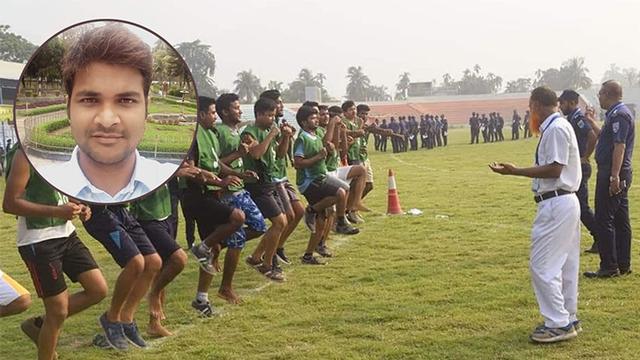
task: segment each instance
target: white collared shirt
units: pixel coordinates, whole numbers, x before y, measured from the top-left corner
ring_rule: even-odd
[[[556,190],[577,191],[582,178],[580,158],[576,136],[570,123],[558,113],[554,113],[545,119],[540,127],[541,131],[541,138],[537,149],[538,166],[547,165],[555,162],[563,165],[561,173],[558,178],[534,178],[532,182],[532,191],[538,195]]]
[[[144,195],[153,190],[169,179],[177,169],[179,165],[171,163],[163,163],[140,156],[136,149],[135,154],[135,167],[131,178],[125,187],[113,196],[98,188],[89,181],[79,166],[78,157],[79,149],[76,145],[69,161],[59,164],[52,165],[42,168],[40,172],[43,178],[56,188],[69,196],[85,201],[96,203],[112,203],[128,201]]]

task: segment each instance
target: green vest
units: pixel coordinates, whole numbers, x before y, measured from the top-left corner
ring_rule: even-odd
[[[237,131],[232,129],[227,125],[223,123],[223,124],[217,126],[218,138],[220,146],[220,152],[219,156],[223,158],[238,150],[241,140],[240,135]],[[240,173],[244,173],[244,164],[242,158],[238,158],[229,164],[232,169]],[[245,187],[242,182],[240,186],[230,186],[229,191],[233,192],[241,190]]]
[[[64,204],[68,202],[68,198],[54,189],[36,173],[34,169],[30,165],[30,174],[28,182],[26,186],[24,196],[25,200],[35,203],[44,205],[57,206]],[[38,229],[43,229],[51,227],[60,226],[66,224],[67,220],[53,217],[25,217],[27,229],[31,230]],[[16,151],[20,148],[17,144],[7,151],[5,160],[7,165],[5,175],[7,179],[11,169],[11,164]]]
[[[216,175],[220,174],[219,154],[220,148],[217,136],[215,130],[207,129],[199,125],[198,124],[197,135],[197,142],[198,156],[196,166],[200,168],[211,172]],[[219,187],[212,185],[206,185],[207,190],[219,190]]]
[[[274,167],[274,180],[285,180],[287,177],[287,156],[286,154],[280,158],[276,157]],[[277,150],[278,142],[279,141],[280,141],[282,135],[278,135],[276,138],[277,141],[274,142]]]
[[[361,143],[360,138],[355,138],[353,144],[349,147],[348,152],[348,161],[361,161],[360,148]],[[355,123],[344,117],[343,122],[346,126],[348,131],[355,131],[360,130],[356,123]]]
[[[164,219],[171,215],[171,201],[169,189],[166,183],[162,187],[140,200],[130,203],[129,210],[132,216],[139,220],[144,221],[159,220]]]
[[[336,170],[339,166],[339,161],[338,150],[336,149],[333,154],[328,154],[326,159],[325,159],[327,170],[327,171],[331,172]],[[322,127],[318,127],[316,130],[316,135],[321,138],[321,141],[323,139],[326,133],[326,129]]]
[[[301,146],[303,150],[304,158],[308,159],[319,153],[324,146],[321,138],[317,132],[315,136],[306,132],[301,130],[299,135],[296,140],[294,146],[295,151]],[[306,168],[297,169],[297,185],[300,186],[308,179],[325,178],[327,171],[326,161],[318,161],[310,167]]]
[[[360,160],[364,162],[368,159],[368,139],[369,133],[365,131],[365,132],[364,136],[359,138],[360,142],[360,152],[359,157],[360,155]]]
[[[254,159],[249,153],[243,157],[243,161],[245,170],[251,170],[257,173],[259,177],[258,183],[271,183],[278,175],[278,169],[276,166],[276,149],[277,143],[272,141],[265,152],[260,159]],[[255,125],[249,125],[243,130],[242,137],[245,133],[250,135],[259,143],[263,143],[271,131],[267,129],[264,130]]]

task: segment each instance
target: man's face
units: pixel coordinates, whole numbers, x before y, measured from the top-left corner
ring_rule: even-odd
[[[318,115],[316,114],[312,114],[312,115],[308,117],[306,123],[305,122],[306,128],[305,130],[311,131],[317,129],[318,125]]]
[[[598,93],[598,98],[600,107],[604,110],[608,110],[611,105],[611,102],[608,97],[607,89],[603,88],[605,86],[601,87]]]
[[[123,65],[111,65],[98,62],[94,62],[78,72],[75,77],[68,109],[72,134],[81,151],[94,161],[103,164],[116,164],[132,156],[144,133],[146,116],[146,101],[143,88],[143,78],[140,72],[134,68]]]
[[[568,115],[573,111],[574,111],[578,104],[577,101],[563,100],[559,100],[559,106],[561,110],[564,115]]]
[[[213,129],[215,125],[216,119],[216,115],[215,104],[211,104],[206,112],[201,113],[200,122],[200,123],[204,128],[209,129]]]
[[[325,127],[328,125],[329,119],[330,119],[328,110],[327,109],[323,109],[319,111],[319,117],[318,121],[320,126]]]
[[[265,129],[270,128],[273,124],[274,122],[277,109],[273,109],[275,110],[272,110],[257,114],[256,121],[256,122],[261,128]]]
[[[276,115],[279,119],[280,118],[284,116],[284,108],[283,103],[281,97],[278,97],[276,101],[277,106],[276,109]]]
[[[241,122],[241,118],[242,112],[240,108],[240,103],[237,99],[236,101],[232,102],[227,110],[225,110],[226,114],[225,121],[234,124],[240,123]]]
[[[362,111],[358,113],[357,116],[365,122],[368,117],[369,111]]]
[[[344,112],[344,116],[348,119],[353,120],[356,114],[356,107],[355,105],[350,107],[345,111]]]

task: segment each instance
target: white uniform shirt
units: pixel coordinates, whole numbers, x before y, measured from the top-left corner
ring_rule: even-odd
[[[555,162],[564,165],[559,178],[534,178],[532,182],[532,191],[537,195],[561,189],[574,192],[578,190],[582,178],[581,166],[577,141],[575,134],[569,122],[558,113],[554,113],[545,119],[540,127],[541,131],[541,138],[538,145],[537,154],[538,165],[544,165],[551,164]]]
[[[60,191],[72,197],[85,201],[96,203],[111,203],[128,201],[144,195],[155,189],[168,180],[177,169],[179,165],[170,163],[163,163],[140,156],[136,149],[135,153],[136,159],[133,174],[128,184],[113,196],[94,186],[86,177],[78,163],[78,146],[76,146],[69,161],[63,163],[42,168],[40,172],[43,178]]]

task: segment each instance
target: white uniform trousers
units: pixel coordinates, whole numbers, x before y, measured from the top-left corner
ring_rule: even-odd
[[[538,202],[537,214],[532,227],[532,237],[530,259],[530,270],[532,278],[532,283],[541,314],[544,318],[545,325],[552,328],[563,327],[576,320],[578,292],[579,258],[580,252],[580,211],[579,202],[575,194],[567,194]]]

